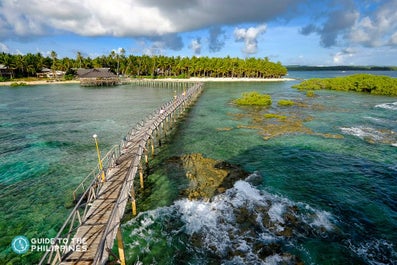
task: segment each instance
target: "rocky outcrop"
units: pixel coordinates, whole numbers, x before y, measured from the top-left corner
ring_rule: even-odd
[[[189,154],[179,157],[175,157],[169,160],[184,171],[186,176],[190,182],[189,187],[182,192],[190,199],[201,199],[208,200],[217,194],[222,193],[233,186],[236,181],[241,179],[245,179],[249,174],[237,166],[225,161],[221,161],[203,157],[202,154]]]

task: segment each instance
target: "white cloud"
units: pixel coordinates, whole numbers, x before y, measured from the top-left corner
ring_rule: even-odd
[[[86,0],[82,1],[74,0],[54,0],[50,1],[34,0],[2,0],[0,7],[0,21],[4,24],[0,33],[6,38],[4,28],[9,35],[25,36],[51,34],[55,31],[62,32],[66,31],[85,36],[153,36],[190,31],[214,25],[243,23],[248,21],[255,22],[267,21],[285,14],[291,6],[296,6],[302,1],[288,0],[271,0],[267,1],[257,0],[246,0],[243,6],[239,0],[220,0],[216,1],[198,0],[172,0],[168,1],[156,0],[116,0],[108,1]]]
[[[195,55],[199,55],[201,52],[201,39],[199,38],[192,40],[190,45],[188,46],[191,48]]]
[[[390,39],[390,44],[392,45],[396,45],[397,47],[397,32],[393,34]]]
[[[333,55],[333,60],[334,64],[344,64],[347,62],[347,58],[348,59],[352,60],[351,59],[354,55],[357,52],[353,49],[351,48],[347,48],[340,51],[338,52]],[[353,64],[350,62],[348,62],[348,64]]]
[[[256,27],[251,27],[247,29],[241,28],[236,28],[234,32],[234,36],[236,41],[243,41],[244,45],[243,52],[247,54],[253,54],[257,52],[257,45],[258,43],[257,38],[266,31],[267,26],[265,24],[261,24]]]
[[[376,47],[388,45],[397,45],[395,41],[395,33],[397,30],[397,13],[395,12],[397,9],[397,0],[387,0],[389,1],[384,1],[382,5],[372,13],[357,20],[354,26],[348,35],[349,40],[355,43],[370,47]]]
[[[300,32],[304,35],[309,35],[313,33],[320,35],[320,44],[327,48],[335,46],[348,46],[356,44],[367,47],[377,47],[391,45],[395,45],[393,39],[393,35],[397,30],[397,0],[369,1],[364,4],[358,1],[348,0],[332,0],[333,4],[324,4],[324,1],[318,1],[321,6],[314,10],[314,17],[317,14],[319,22],[315,21],[310,22],[301,28]]]
[[[0,42],[0,52],[8,53],[9,51],[9,50],[8,46]]]

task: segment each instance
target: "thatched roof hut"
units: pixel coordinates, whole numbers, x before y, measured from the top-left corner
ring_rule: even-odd
[[[80,80],[80,84],[83,86],[110,86],[119,84],[119,80],[118,76],[111,72],[109,68],[101,68],[87,69],[79,68],[81,69],[77,69],[77,74]]]
[[[5,64],[0,64],[0,76],[2,77],[13,78],[14,74],[14,72],[15,68],[11,68],[4,65]]]

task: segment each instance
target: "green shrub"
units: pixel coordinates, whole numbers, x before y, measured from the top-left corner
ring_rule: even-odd
[[[255,91],[251,91],[253,92],[247,92],[242,94],[242,97],[235,100],[234,101],[235,104],[240,105],[259,106],[268,106],[272,104],[272,100],[270,95],[265,94],[261,94]]]
[[[278,103],[279,106],[291,106],[295,105],[295,102],[291,100],[279,100]]]
[[[264,117],[268,119],[273,119],[286,120],[287,116],[283,115],[276,114],[270,113],[266,113],[268,114],[264,114]]]
[[[367,74],[357,74],[348,76],[331,78],[315,78],[304,81],[292,87],[302,90],[309,90],[326,89],[342,91],[351,91],[368,93],[380,95],[397,96],[397,78]]]
[[[14,82],[10,84],[11,87],[26,86],[27,84],[23,82]]]
[[[73,80],[74,79],[74,75],[72,74],[65,74],[64,76],[64,80]]]
[[[309,90],[306,92],[306,96],[309,97],[314,97],[315,95],[314,91],[313,90]]]

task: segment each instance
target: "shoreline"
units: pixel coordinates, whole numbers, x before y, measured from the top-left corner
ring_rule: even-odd
[[[78,80],[71,80],[53,81],[41,80],[29,81],[20,80],[16,81],[12,81],[0,82],[0,86],[11,86],[12,83],[24,83],[28,86],[35,85],[40,85],[59,84],[78,84],[81,82]]]
[[[163,81],[168,82],[276,82],[293,81],[296,79],[290,78],[270,78],[266,79],[262,78],[206,78],[192,77],[188,79],[175,79],[171,78],[153,79],[125,79],[124,81],[127,83],[132,83],[135,81],[143,81],[147,80],[149,82],[159,82]],[[0,82],[0,86],[11,86],[12,83],[26,83],[27,86],[38,85],[62,84],[79,84],[80,82],[79,80],[55,81],[41,80],[29,81],[17,80],[19,81],[14,81]]]

